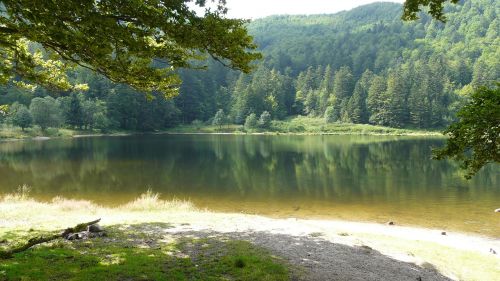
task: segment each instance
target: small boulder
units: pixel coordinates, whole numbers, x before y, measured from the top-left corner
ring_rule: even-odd
[[[88,236],[87,232],[76,232],[78,233],[73,233],[69,234],[66,238],[68,240],[77,240],[86,239]]]

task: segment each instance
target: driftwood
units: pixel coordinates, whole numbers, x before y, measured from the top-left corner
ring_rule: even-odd
[[[19,253],[28,249],[36,245],[52,241],[61,238],[67,239],[71,234],[79,232],[86,230],[91,225],[98,223],[102,219],[98,219],[87,223],[81,223],[74,227],[65,229],[62,233],[44,237],[36,237],[29,239],[27,243],[18,247],[8,250],[4,251],[0,251],[0,259],[4,259],[11,258],[14,254]]]

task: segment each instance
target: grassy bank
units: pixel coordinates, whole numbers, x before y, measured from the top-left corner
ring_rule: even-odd
[[[59,129],[49,128],[44,131],[39,128],[40,127],[27,128],[24,130],[18,127],[4,125],[0,125],[0,140],[5,139],[26,139],[38,137],[71,137],[77,133],[73,130],[65,129]]]
[[[68,138],[81,136],[114,135],[126,135],[136,133],[135,131],[130,131],[114,130],[104,133],[99,130],[78,130],[63,128],[50,128],[43,130],[39,127],[25,128],[27,129],[23,130],[19,127],[4,125],[0,125],[0,140],[7,140],[28,139],[44,137],[53,138]]]
[[[366,135],[442,135],[439,130],[430,131],[426,130],[410,129],[402,129],[364,124],[332,123],[325,123],[324,118],[314,118],[302,116],[291,117],[281,121],[272,121],[269,129],[257,129],[247,130],[241,125],[225,125],[221,127],[210,125],[201,125],[197,124],[180,126],[167,130],[167,132],[176,133],[224,133],[245,134],[250,133],[273,134],[343,134]]]
[[[60,276],[62,280],[72,279],[77,280],[93,279],[124,280],[124,275],[133,277],[129,280],[201,280],[199,273],[216,280],[288,280],[291,272],[298,271],[278,257],[261,248],[244,241],[213,237],[193,238],[189,235],[169,236],[165,230],[187,227],[196,233],[207,229],[219,233],[264,233],[280,233],[292,237],[300,236],[319,237],[323,240],[358,247],[372,248],[388,256],[418,264],[426,268],[434,268],[438,271],[461,280],[495,280],[500,274],[500,258],[488,252],[488,247],[499,247],[500,241],[451,233],[443,236],[437,231],[404,227],[333,221],[321,221],[274,219],[248,215],[215,213],[197,209],[191,202],[178,200],[168,201],[160,200],[156,194],[148,193],[129,203],[113,208],[102,207],[91,202],[56,198],[49,202],[39,202],[22,193],[2,197],[0,201],[0,240],[5,240],[0,247],[8,248],[39,234],[44,234],[98,218],[102,218],[102,224],[109,232],[109,237],[75,242],[61,241],[39,246],[0,264],[0,280],[20,280],[19,275],[31,279],[44,280],[46,276]]]
[[[438,130],[433,131],[413,129],[402,129],[364,124],[332,123],[326,124],[323,118],[315,118],[299,116],[280,121],[272,121],[269,129],[257,129],[246,130],[244,126],[231,124],[222,126],[222,127],[204,124],[181,125],[173,128],[158,131],[155,133],[172,133],[189,134],[193,133],[210,134],[219,134],[221,133],[230,134],[296,134],[315,135],[326,134],[349,135],[396,135],[439,136],[443,134]],[[4,125],[0,125],[0,140],[4,139],[27,139],[39,137],[62,138],[68,138],[78,136],[111,135],[125,135],[144,132],[115,130],[104,133],[98,130],[81,130],[48,128],[44,131],[38,127],[28,128],[24,130],[18,127]]]

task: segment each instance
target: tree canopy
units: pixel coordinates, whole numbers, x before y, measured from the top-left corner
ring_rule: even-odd
[[[135,1],[107,0],[103,1],[85,0],[62,0],[56,1],[34,0],[1,0],[0,5],[0,82],[5,83],[18,76],[25,80],[51,88],[66,90],[80,86],[70,84],[66,72],[69,67],[76,65],[91,69],[115,82],[127,84],[140,91],[148,93],[157,91],[169,96],[176,94],[180,81],[175,71],[179,67],[201,67],[193,62],[209,56],[232,68],[248,72],[251,68],[250,63],[255,59],[260,58],[260,54],[253,51],[256,47],[245,28],[246,20],[225,18],[226,9],[224,0],[216,2],[216,7],[210,7],[206,0],[187,0],[169,1],[161,0]],[[204,7],[204,13],[200,16],[193,7]]]
[[[481,87],[471,95],[471,101],[458,112],[459,121],[451,125],[444,133],[450,137],[448,140],[445,147],[434,152],[437,159],[451,158],[460,162],[462,167],[467,170],[466,178],[470,178],[484,166],[491,162],[500,163],[500,82],[493,88]]]

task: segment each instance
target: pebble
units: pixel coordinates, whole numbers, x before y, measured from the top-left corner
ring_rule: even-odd
[[[447,234],[444,230],[443,232],[442,230],[441,235],[447,235]]]
[[[394,225],[396,224],[392,221],[390,221],[385,224],[389,225]]]

